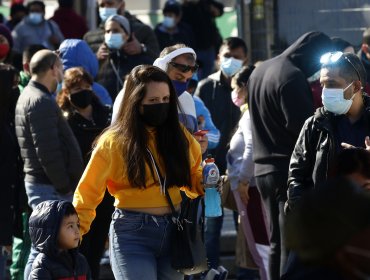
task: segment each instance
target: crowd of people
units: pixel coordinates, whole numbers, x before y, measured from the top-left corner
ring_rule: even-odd
[[[181,212],[181,202],[185,196],[191,199],[204,196],[202,164],[208,154],[212,154],[222,177],[221,194],[231,193],[235,224],[242,241],[236,248],[244,252],[237,273],[237,280],[268,279],[367,279],[369,275],[369,225],[370,153],[369,98],[366,93],[370,83],[370,28],[365,30],[359,50],[345,40],[316,31],[305,33],[278,56],[255,64],[249,63],[247,43],[239,37],[221,38],[214,20],[223,14],[223,5],[217,0],[182,1],[167,0],[163,8],[163,20],[153,29],[128,12],[125,0],[97,0],[99,23],[98,28],[88,31],[85,19],[73,10],[73,0],[58,0],[59,7],[51,19],[45,19],[45,5],[43,1],[30,0],[12,5],[9,20],[0,26],[0,176],[2,183],[0,231],[0,279],[7,279],[7,265],[11,256],[10,279],[99,279],[101,259],[108,245],[111,268],[116,279],[184,279],[184,275],[171,267],[171,231],[175,226],[173,212]],[[206,216],[204,237],[209,269],[220,270],[220,240],[223,218]],[[174,210],[169,207],[166,195],[172,199]],[[197,279],[208,279],[206,270]]]

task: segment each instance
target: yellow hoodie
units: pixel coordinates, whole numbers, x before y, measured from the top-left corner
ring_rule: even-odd
[[[73,204],[77,211],[80,220],[81,230],[81,234],[87,233],[96,214],[95,210],[102,200],[107,187],[109,192],[115,199],[114,207],[121,208],[147,208],[168,206],[166,196],[160,192],[160,187],[158,182],[158,178],[152,178],[149,166],[145,164],[147,180],[145,189],[131,187],[127,177],[125,164],[122,157],[122,148],[114,142],[112,133],[106,132],[99,140],[96,147],[93,152],[90,160],[80,180],[74,195]],[[169,188],[169,193],[174,205],[180,204],[181,200],[180,190],[184,190],[188,197],[193,198],[203,194],[201,161],[202,161],[200,145],[185,128],[184,132],[189,142],[189,155],[192,189],[182,186]],[[155,130],[148,132],[148,147],[152,153],[157,163],[161,165],[155,146]],[[160,171],[164,176],[163,167],[159,166]]]

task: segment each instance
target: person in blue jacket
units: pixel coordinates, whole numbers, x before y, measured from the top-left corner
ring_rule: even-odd
[[[67,39],[62,42],[59,48],[59,52],[61,60],[63,64],[63,70],[65,71],[73,67],[82,67],[94,78],[98,75],[99,65],[97,58],[85,41],[77,39]],[[92,88],[94,92],[99,98],[101,102],[105,105],[112,106],[112,100],[108,92],[101,84],[94,82]]]

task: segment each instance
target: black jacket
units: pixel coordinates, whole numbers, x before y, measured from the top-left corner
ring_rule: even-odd
[[[0,245],[11,245],[13,242],[13,235],[22,238],[22,221],[21,216],[22,212],[26,210],[27,206],[27,200],[24,187],[23,170],[23,162],[21,158],[18,144],[15,132],[14,119],[14,114],[9,113],[1,123],[0,121],[0,159],[0,212]]]
[[[235,128],[240,118],[241,114],[240,108],[234,105],[231,98],[231,92],[232,90],[229,83],[227,83],[221,71],[219,71],[200,81],[195,94],[200,97],[210,112],[213,121],[215,125],[219,130],[221,135],[219,143],[215,149],[209,150],[209,153],[215,157],[215,161],[220,171],[220,174],[224,174],[227,166],[226,161],[226,155],[228,150],[228,146]]]
[[[101,62],[101,66],[99,67],[99,71],[97,77],[97,82],[104,86],[108,91],[113,101],[114,101],[116,97],[122,88],[125,77],[133,68],[139,65],[143,64],[147,64],[151,65],[154,60],[146,54],[131,55],[127,55],[121,50],[119,51],[111,51],[107,59]]]
[[[53,200],[49,200],[39,204],[32,213],[29,222],[29,231],[31,239],[33,245],[39,253],[34,261],[32,265],[32,270],[28,280],[39,279],[78,279],[85,280],[90,278],[88,265],[84,256],[78,252],[78,248],[65,251],[60,251],[57,247],[59,229],[65,213],[66,205],[72,203],[65,201]]]
[[[339,145],[335,137],[334,131],[337,118],[334,114],[327,111],[322,107],[316,110],[315,114],[306,121],[301,131],[290,160],[288,180],[288,204],[290,208],[294,208],[295,203],[308,191],[320,185],[329,177],[332,166],[338,152]],[[365,107],[365,118],[367,125],[367,129],[370,133],[370,98],[364,95]]]
[[[110,125],[112,112],[111,111],[111,107],[102,105],[97,98],[93,100],[92,104],[93,110],[93,122],[85,118],[76,111],[74,110],[64,112],[64,116],[66,117],[69,124],[79,144],[82,154],[85,166],[86,166],[90,158],[93,143],[96,137],[100,135],[103,130]]]
[[[310,32],[302,36],[280,55],[264,62],[253,71],[248,83],[249,101],[249,106],[251,117],[255,167],[255,176],[264,175],[275,172],[281,172],[286,176],[288,170],[289,160],[300,131],[304,122],[314,111],[312,93],[307,78],[320,69],[319,56],[329,50],[331,42],[329,37],[320,32]]]
[[[67,193],[74,190],[78,182],[83,171],[83,163],[80,149],[76,140],[71,130],[60,109],[51,94],[46,87],[36,82],[31,80],[20,96],[17,103],[15,120],[16,126],[16,133],[24,162],[25,180],[27,182],[35,183],[52,184],[59,193]]]
[[[156,26],[154,30],[161,50],[162,50],[166,47],[172,46],[176,44],[181,43],[186,45],[192,48],[195,48],[195,40],[193,32],[190,27],[186,23],[180,22],[177,26],[176,32],[172,33],[168,33],[164,28],[162,24],[163,23],[160,23]]]

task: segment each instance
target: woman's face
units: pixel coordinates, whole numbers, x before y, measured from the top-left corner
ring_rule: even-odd
[[[154,104],[165,103],[169,103],[170,101],[170,92],[168,84],[164,82],[149,82],[146,86],[146,92],[144,97],[142,101],[141,100],[141,105],[150,105]],[[143,113],[143,107],[141,106],[140,109],[140,113]]]
[[[120,33],[122,36],[125,42],[128,41],[129,37],[128,35],[122,27],[116,22],[112,20],[108,22],[107,22],[105,26],[105,34],[118,33]]]
[[[81,83],[74,85],[70,88],[68,88],[68,91],[69,95],[72,95],[83,90],[92,90],[92,86],[88,83],[84,81],[81,82]]]

